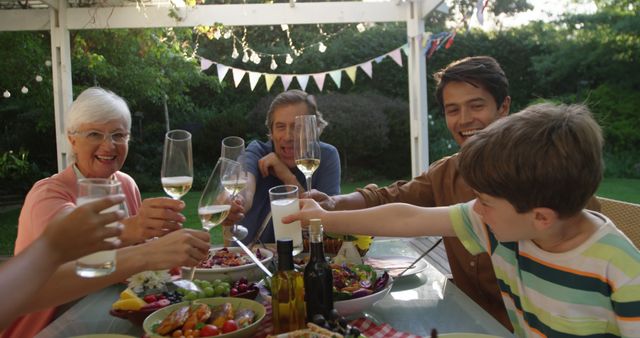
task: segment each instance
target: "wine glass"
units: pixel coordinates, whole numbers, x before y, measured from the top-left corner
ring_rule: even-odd
[[[246,187],[248,175],[246,168],[245,141],[241,137],[235,136],[230,136],[223,139],[221,143],[221,157],[235,161],[241,166],[237,176],[230,176],[223,179],[222,183],[225,188],[232,196],[234,198]],[[236,238],[241,239],[245,238],[249,232],[244,226],[234,224],[231,232]]]
[[[208,231],[222,223],[226,218],[230,210],[232,201],[231,194],[225,188],[222,183],[223,179],[238,175],[240,168],[238,162],[223,158],[219,158],[209,178],[200,198],[198,206],[198,214],[203,228]],[[193,280],[195,272],[195,267],[191,268],[190,280]]]
[[[294,157],[297,168],[305,175],[307,186],[307,191],[311,190],[311,183],[312,175],[319,166],[320,164],[320,144],[318,134],[316,115],[301,115],[295,117],[294,138]]]
[[[191,135],[188,131],[182,130],[172,130],[166,133],[163,154],[163,159],[161,171],[161,180],[163,188],[168,195],[173,199],[178,200],[190,190],[193,182],[193,164]]]

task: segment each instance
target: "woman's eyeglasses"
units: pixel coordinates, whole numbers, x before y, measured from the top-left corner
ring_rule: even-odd
[[[99,131],[95,131],[78,131],[73,133],[84,137],[90,142],[94,144],[99,144],[103,142],[108,136],[112,143],[119,144],[126,144],[130,138],[130,134],[125,132],[121,132],[105,133]]]

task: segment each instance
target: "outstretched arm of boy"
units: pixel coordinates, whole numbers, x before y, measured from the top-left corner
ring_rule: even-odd
[[[301,211],[283,218],[283,223],[290,223],[299,219],[303,225],[309,225],[309,219],[320,218],[326,231],[336,233],[399,237],[430,236],[434,235],[443,236],[455,236],[449,214],[449,207],[426,208],[402,203],[393,203],[366,209],[342,211],[327,211],[321,208],[318,203],[310,199],[300,199]]]

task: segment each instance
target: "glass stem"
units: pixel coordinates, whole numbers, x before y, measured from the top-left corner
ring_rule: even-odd
[[[307,192],[310,192],[311,190],[311,185],[312,185],[311,183],[312,175],[305,176],[306,178],[307,188]]]

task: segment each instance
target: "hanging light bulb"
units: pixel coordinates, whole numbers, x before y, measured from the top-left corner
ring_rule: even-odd
[[[290,54],[287,54],[286,57],[285,61],[287,65],[288,64],[292,64],[293,60],[293,59]]]
[[[24,86],[21,88],[21,92],[24,94],[27,94],[29,90],[26,86]]]
[[[278,65],[277,64],[274,57],[272,55],[272,60],[270,65],[270,69],[273,70],[277,69]]]
[[[360,33],[364,32],[366,28],[365,27],[363,23],[359,23],[356,27],[357,29]]]
[[[255,56],[253,61],[255,64],[259,64],[261,61],[261,60],[260,56],[256,53],[254,53],[254,57]]]
[[[45,65],[48,67],[51,67],[52,63],[50,60],[46,60],[48,61],[45,61]]]
[[[323,42],[320,42],[318,48],[318,50],[322,53],[324,53],[325,52],[327,48],[326,45],[325,46]]]
[[[281,28],[283,31],[287,31],[289,28],[287,24],[281,24]]]
[[[231,32],[232,31],[229,30],[225,31],[223,35],[224,39],[229,39],[231,36]]]
[[[38,75],[35,77],[35,80],[38,82],[42,82],[43,80],[42,76]]]
[[[234,60],[235,59],[239,56],[239,54],[236,47],[234,46],[231,56]]]
[[[246,49],[245,51],[244,49],[242,60],[243,63],[245,63],[249,61],[249,56]]]
[[[213,35],[216,40],[220,39],[220,38],[222,35],[220,31],[221,30],[216,29],[213,34]]]
[[[11,97],[11,93],[7,90],[5,90],[3,94],[3,95],[5,98],[9,98]]]

